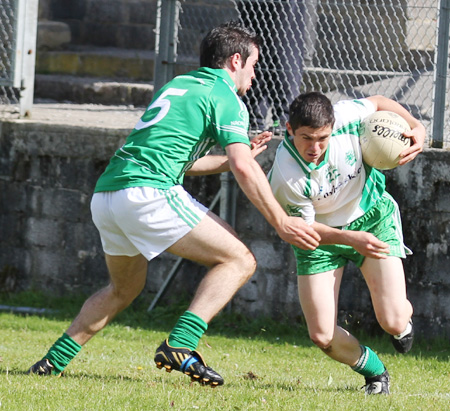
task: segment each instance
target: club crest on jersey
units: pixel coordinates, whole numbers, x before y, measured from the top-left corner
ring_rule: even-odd
[[[345,156],[345,160],[348,165],[353,166],[356,162],[356,158],[355,154],[353,150],[351,150],[347,152]]]
[[[302,207],[296,206],[289,204],[287,206],[287,212],[290,216],[301,217],[302,217],[302,211],[301,213]]]
[[[239,116],[244,122],[248,123],[249,121],[249,114],[247,110],[248,109],[244,109],[240,111]]]

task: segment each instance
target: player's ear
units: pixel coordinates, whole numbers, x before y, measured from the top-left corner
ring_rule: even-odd
[[[235,70],[239,68],[242,68],[242,58],[240,53],[235,53],[230,57],[230,61],[231,67]]]
[[[294,136],[294,132],[289,122],[287,120],[286,124],[286,128],[289,134],[289,135]]]

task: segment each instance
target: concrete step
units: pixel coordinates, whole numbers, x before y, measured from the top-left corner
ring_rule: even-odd
[[[83,46],[73,46],[69,49],[65,50],[38,50],[36,54],[36,74],[60,74],[76,76],[95,77],[101,77],[145,81],[149,81],[153,80],[154,72],[154,52],[147,50],[125,50],[125,49]]]
[[[154,89],[153,84],[142,82],[116,81],[111,79],[91,77],[83,77],[55,74],[37,74],[35,77],[35,86],[34,95],[35,99],[44,99],[59,102],[68,102],[80,104],[86,104],[84,103],[107,105],[147,106],[153,97]]]
[[[35,99],[48,99],[59,102],[87,103],[109,105],[120,105],[147,106],[153,96],[154,63],[155,53],[151,50],[136,50],[107,47],[79,46],[70,45],[66,50],[55,50],[41,49],[37,51],[36,62]],[[180,55],[176,67],[176,75],[198,68],[198,58]]]
[[[153,81],[154,77],[154,64],[155,54],[153,50],[127,49],[108,47],[78,46],[71,45],[68,49],[60,50],[38,50],[36,54],[36,74],[58,74],[87,77],[103,77],[117,80],[124,79],[131,81]],[[198,68],[198,56],[186,56],[181,53],[178,57],[176,65],[176,74],[180,74]]]

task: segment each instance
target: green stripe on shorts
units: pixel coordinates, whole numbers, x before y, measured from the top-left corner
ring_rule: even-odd
[[[163,191],[164,194],[170,206],[189,227],[193,228],[199,223],[201,219],[189,208],[183,202],[179,197],[177,192],[173,190],[168,189]]]
[[[402,227],[399,209],[397,203],[389,194],[385,192],[379,202],[361,217],[341,229],[346,230],[370,232],[382,241],[388,244],[390,248],[390,256],[405,258],[407,254],[412,254],[410,250],[404,246],[403,241]],[[297,247],[292,246],[296,258],[298,275],[308,275],[325,272],[337,269],[346,265],[349,261],[353,261],[359,268],[363,263],[365,257],[357,252],[353,247],[337,244],[339,245],[326,245],[320,246],[315,250],[303,250]]]

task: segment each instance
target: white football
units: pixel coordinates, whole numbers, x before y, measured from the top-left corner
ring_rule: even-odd
[[[360,141],[362,152],[364,162],[370,166],[382,170],[392,169],[398,166],[399,154],[411,145],[411,139],[402,135],[404,131],[411,130],[405,119],[396,113],[388,111],[377,111],[365,119],[361,124],[359,130]]]

